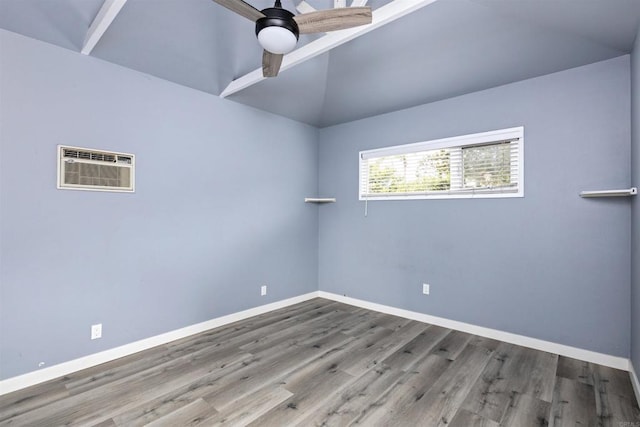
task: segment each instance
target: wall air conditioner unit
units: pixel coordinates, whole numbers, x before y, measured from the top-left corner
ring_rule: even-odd
[[[62,189],[128,192],[134,192],[135,172],[135,157],[131,154],[112,152],[68,146],[58,145],[58,169],[57,188]]]

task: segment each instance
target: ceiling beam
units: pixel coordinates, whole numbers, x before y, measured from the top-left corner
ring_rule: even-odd
[[[300,14],[309,13],[315,12],[316,10],[313,6],[309,5],[306,1],[302,0],[296,7],[296,9]]]
[[[314,7],[310,5],[304,0],[302,0],[296,7],[297,11],[302,14],[305,13],[309,13],[317,11]],[[350,7],[362,7],[366,5],[369,0],[352,0]],[[347,0],[334,0],[334,8],[341,7],[346,7]]]
[[[351,40],[383,26],[436,1],[437,0],[395,0],[390,3],[372,11],[372,24],[332,32],[301,47],[284,56],[281,67],[280,72],[313,58]],[[259,68],[231,82],[219,95],[224,98],[259,82],[265,79],[262,73],[262,68]]]
[[[101,8],[92,23],[87,32],[83,46],[81,50],[81,54],[89,55],[125,4],[127,0],[105,0]]]

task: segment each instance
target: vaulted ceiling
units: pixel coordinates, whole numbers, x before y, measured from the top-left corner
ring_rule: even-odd
[[[329,51],[281,72],[278,77],[262,80],[231,95],[228,99],[321,127],[332,125],[414,106],[620,56],[631,51],[640,22],[640,0],[437,0]],[[218,96],[232,81],[260,68],[262,51],[256,40],[252,23],[209,0],[128,0],[91,52],[91,56]],[[89,27],[105,2],[101,0],[0,0],[0,28],[60,46],[80,53]],[[368,0],[374,14],[392,2],[408,2],[417,0]],[[306,0],[315,10],[334,7],[334,0]],[[302,35],[298,48],[320,39],[324,35]],[[270,0],[248,0],[259,10],[273,5]],[[282,0],[282,6],[294,12],[300,0]]]

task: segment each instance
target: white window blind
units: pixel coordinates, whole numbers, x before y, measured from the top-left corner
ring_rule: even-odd
[[[361,200],[377,200],[431,198],[498,197],[523,197],[523,128],[520,127],[470,135],[396,146],[360,152],[359,194]]]

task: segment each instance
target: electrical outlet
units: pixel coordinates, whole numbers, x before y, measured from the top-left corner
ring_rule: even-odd
[[[423,283],[423,288],[422,290],[423,294],[428,295],[429,295],[430,291],[430,285],[425,283]]]
[[[102,334],[102,324],[96,324],[91,326],[91,340],[101,338]]]
[[[261,296],[265,296],[267,293],[267,285],[262,285],[261,288]]]

